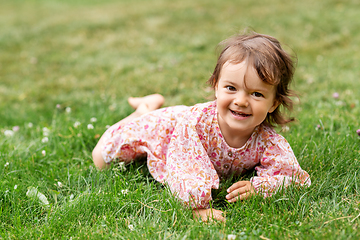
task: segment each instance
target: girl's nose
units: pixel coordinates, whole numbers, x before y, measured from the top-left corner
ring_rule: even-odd
[[[234,104],[238,106],[239,107],[248,107],[249,103],[248,101],[248,97],[246,93],[243,93],[239,92],[236,96],[234,100]]]

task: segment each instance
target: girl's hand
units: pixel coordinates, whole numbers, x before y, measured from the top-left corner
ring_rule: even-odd
[[[201,218],[201,221],[206,222],[216,220],[220,221],[225,222],[226,220],[224,216],[224,212],[214,209],[193,209],[193,217],[196,219]]]
[[[227,189],[228,194],[226,195],[226,199],[231,203],[240,200],[246,199],[252,195],[256,194],[255,193],[255,191],[250,181],[241,181],[234,183],[232,186]]]

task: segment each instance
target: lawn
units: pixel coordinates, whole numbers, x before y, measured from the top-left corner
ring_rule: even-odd
[[[360,2],[353,0],[294,1],[274,0],[256,1],[174,0],[62,0],[0,0],[0,239],[234,239],[350,239],[360,239],[360,138],[356,131],[360,128]],[[227,223],[204,223],[193,220],[191,210],[183,207],[166,188],[152,179],[143,163],[138,163],[126,166],[116,165],[105,171],[98,171],[92,164],[91,152],[107,125],[111,125],[132,112],[126,101],[129,96],[140,96],[157,92],[166,96],[166,106],[178,104],[191,105],[209,100],[213,94],[206,83],[216,63],[216,45],[226,38],[247,28],[274,36],[285,44],[285,49],[296,54],[298,60],[293,87],[300,96],[292,114],[298,120],[281,133],[289,141],[302,168],[310,174],[312,181],[311,188],[291,187],[267,199],[256,197],[232,205],[224,201],[224,190],[230,183],[223,183],[218,191],[214,191],[214,207],[226,211]]]

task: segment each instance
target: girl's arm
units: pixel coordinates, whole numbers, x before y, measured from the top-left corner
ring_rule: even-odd
[[[172,193],[185,204],[194,209],[206,209],[210,207],[209,203],[212,199],[211,192],[212,188],[217,189],[219,186],[219,178],[215,169],[200,139],[199,133],[202,126],[200,123],[206,123],[207,115],[203,112],[213,110],[212,106],[201,104],[190,108],[184,115],[184,119],[177,124],[172,134],[168,147],[166,158],[166,162],[167,172],[166,181]]]
[[[244,200],[258,192],[266,197],[270,196],[283,186],[287,186],[293,183],[301,185],[305,185],[309,186],[311,184],[309,176],[307,172],[301,169],[291,148],[287,141],[281,135],[276,135],[275,140],[276,144],[270,144],[266,149],[260,162],[260,166],[256,167],[257,172],[257,176],[252,178],[251,181],[240,181],[235,183],[230,187],[228,188],[226,198],[230,202],[235,202],[239,200]]]
[[[301,168],[289,144],[283,136],[276,134],[268,143],[260,160],[260,165],[255,168],[257,175],[250,180],[256,192],[261,194],[265,197],[271,196],[274,193],[281,187],[286,187],[292,184],[296,184],[302,186],[310,186],[311,183],[309,174]]]

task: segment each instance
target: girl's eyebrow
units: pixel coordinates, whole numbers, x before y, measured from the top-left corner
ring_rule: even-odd
[[[266,93],[271,92],[271,89],[264,88],[260,87],[255,88],[251,88],[246,85],[245,84],[245,88],[250,91],[255,92],[255,91],[257,92],[261,92]],[[237,83],[230,80],[223,79],[224,84],[228,84],[232,85],[237,86],[239,85]]]
[[[272,91],[270,89],[262,88],[251,88],[247,87],[245,88],[253,92],[262,92],[267,93]]]
[[[234,81],[224,79],[223,82],[227,84],[237,85],[235,84],[237,83],[232,82]]]

